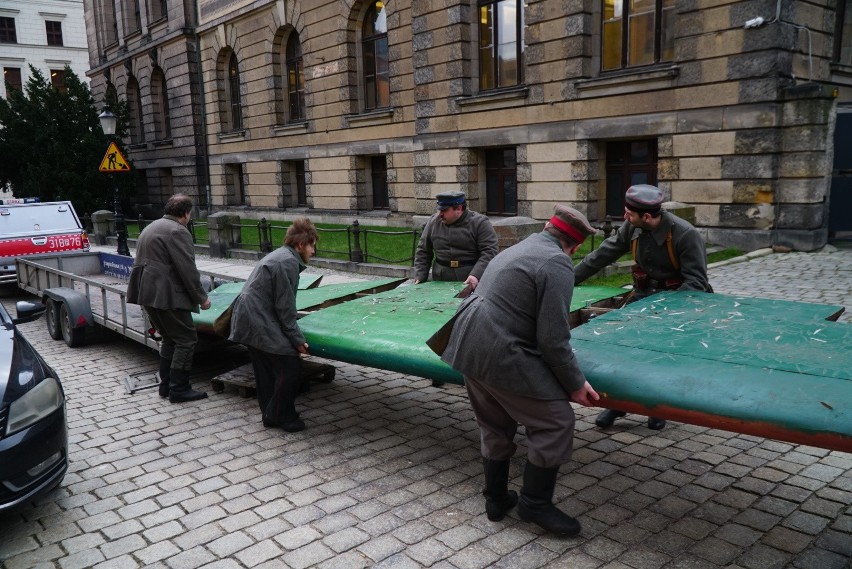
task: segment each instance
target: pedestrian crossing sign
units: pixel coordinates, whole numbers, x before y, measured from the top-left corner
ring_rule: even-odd
[[[130,171],[130,167],[126,159],[114,142],[111,142],[105,155],[99,167],[99,171],[104,172],[113,172]]]

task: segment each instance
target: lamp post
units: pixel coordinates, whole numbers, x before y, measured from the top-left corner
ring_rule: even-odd
[[[115,228],[117,239],[117,254],[130,257],[130,253],[127,241],[127,234],[125,222],[120,201],[119,190],[113,179],[112,174],[110,174],[110,179],[114,187],[114,206]],[[104,133],[110,138],[115,135],[117,124],[117,118],[107,105],[105,106],[98,117]]]

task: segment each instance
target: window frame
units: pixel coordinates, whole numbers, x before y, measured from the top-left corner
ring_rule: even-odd
[[[0,43],[17,44],[16,22],[14,17],[4,16],[0,16]]]
[[[64,46],[64,42],[61,21],[49,20],[45,20],[45,27],[47,46],[53,46],[60,47]]]
[[[644,138],[642,139],[614,140],[607,141],[604,150],[605,162],[606,184],[604,191],[606,198],[605,210],[607,215],[619,219],[623,216],[624,198],[627,189],[634,184],[644,183],[656,186],[658,171],[658,138]],[[633,151],[632,147],[637,144],[647,144],[646,161],[642,162],[633,160]],[[613,186],[615,175],[620,176],[620,183],[617,187]],[[645,180],[638,180],[633,177],[638,174],[645,174]],[[617,155],[623,159],[617,163],[614,159]]]
[[[526,4],[525,0],[478,0],[476,4],[477,45],[476,49],[478,64],[478,84],[481,92],[521,86],[525,81],[525,32],[526,28],[525,11]],[[516,14],[515,23],[515,58],[516,66],[513,83],[508,83],[508,78],[504,78],[505,70],[501,70],[500,47],[501,11],[500,4],[510,4],[514,1]],[[487,63],[482,54],[489,51],[490,68],[487,74],[485,67]],[[489,34],[490,44],[483,45],[485,29],[491,30]],[[491,15],[489,19],[484,19],[485,12]],[[490,76],[491,81],[486,83]]]
[[[170,113],[168,98],[168,91],[166,77],[164,71],[159,67],[155,67],[151,75],[151,93],[154,104],[153,114],[155,127],[155,133],[154,140],[171,140]]]
[[[497,147],[495,148],[486,148],[483,154],[485,177],[485,209],[487,215],[512,216],[518,216],[517,156],[517,147]],[[514,167],[508,167],[504,165],[498,167],[489,166],[490,158],[495,156],[497,152],[504,153],[510,150],[514,153]],[[514,184],[514,209],[507,209],[506,200],[507,192],[505,182],[509,177],[513,178]],[[494,176],[498,177],[499,183],[497,188],[491,187],[491,181]],[[495,203],[494,197],[498,198]]]
[[[240,91],[240,74],[238,61],[235,52],[231,51],[226,64],[225,73],[227,104],[227,112],[229,129],[232,133],[243,129],[241,96]]]
[[[617,45],[620,52],[618,65],[607,67],[607,35],[606,4],[607,0],[603,0],[600,15],[600,46],[601,54],[600,61],[601,71],[605,73],[671,63],[674,59],[674,39],[673,35],[674,23],[675,0],[654,0],[654,25],[653,52],[651,56],[651,61],[631,62],[631,19],[647,13],[631,14],[630,9],[631,0],[612,0],[614,14],[620,3],[621,15],[617,18],[620,28]],[[671,11],[671,17],[668,26],[664,27],[666,11]],[[667,45],[666,39],[667,32],[670,36],[671,45]],[[613,16],[609,23],[617,21]],[[664,56],[664,51],[670,53]]]
[[[135,76],[131,75],[127,78],[126,91],[126,98],[128,105],[131,144],[141,144],[146,142],[144,126],[143,111],[141,93],[138,81]]]
[[[149,13],[151,22],[156,22],[166,18],[168,14],[168,9],[167,0],[150,0],[149,5]]]
[[[376,156],[370,156],[370,175],[372,199],[371,206],[371,210],[390,210],[390,204],[387,159],[387,155],[380,155]]]
[[[848,50],[852,53],[852,33],[846,34],[843,33],[846,26],[845,18],[850,17],[850,21],[852,18],[852,10],[847,10],[847,2],[838,2],[836,17],[834,39],[835,37],[832,62],[839,65],[852,66],[852,54],[848,57],[846,62],[843,60],[844,40]],[[852,21],[850,22],[849,28],[852,29]]]
[[[284,73],[287,97],[287,116],[288,122],[301,122],[306,120],[306,114],[303,53],[299,36],[294,29],[288,36],[284,49]]]
[[[22,69],[18,67],[3,67],[4,86],[7,99],[9,95],[9,89],[10,85],[13,89],[17,89],[21,93],[23,90],[23,78]],[[8,80],[7,73],[17,71],[17,82],[11,82]]]
[[[67,92],[67,88],[65,84],[64,85],[64,80],[67,75],[66,69],[50,69],[49,71],[51,83],[51,86],[59,92],[63,93]]]
[[[364,14],[361,25],[361,49],[363,92],[363,107],[365,111],[369,111],[389,108],[391,104],[390,85],[390,68],[389,47],[387,27],[387,7],[381,1],[371,1]],[[384,18],[384,31],[378,31],[376,25],[380,18]],[[380,56],[383,45],[384,59]],[[379,69],[383,61],[385,67]]]

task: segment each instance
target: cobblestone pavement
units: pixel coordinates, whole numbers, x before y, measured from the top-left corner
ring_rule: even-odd
[[[127,396],[119,380],[126,374],[155,368],[153,352],[118,336],[73,350],[49,338],[42,320],[20,326],[23,332],[59,372],[67,392],[71,466],[62,485],[36,502],[0,516],[0,566],[6,569],[167,567],[172,568],[354,568],[365,567],[647,569],[779,568],[836,569],[852,566],[852,455],[676,423],[657,433],[644,428],[642,418],[629,416],[604,433],[593,426],[596,410],[579,408],[574,460],[562,468],[556,495],[559,505],[582,521],[585,530],[577,539],[556,539],[519,520],[514,512],[500,523],[489,522],[484,513],[477,427],[462,389],[451,385],[437,390],[425,379],[340,363],[334,383],[314,385],[297,404],[309,428],[294,435],[262,428],[255,401],[226,391],[194,404],[171,405],[149,390]],[[777,254],[712,269],[711,281],[718,292],[838,304],[852,308],[852,249],[818,254]],[[519,486],[525,448],[522,441],[512,465],[512,487]],[[17,292],[2,299],[10,307]]]

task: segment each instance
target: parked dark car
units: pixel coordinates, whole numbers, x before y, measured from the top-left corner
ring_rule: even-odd
[[[45,311],[44,305],[21,301],[16,305],[17,317],[13,320],[0,303],[0,511],[18,506],[39,494],[55,488],[64,478],[68,465],[68,444],[65,397],[60,381],[56,373],[42,358],[16,328],[16,324],[33,321]]]

